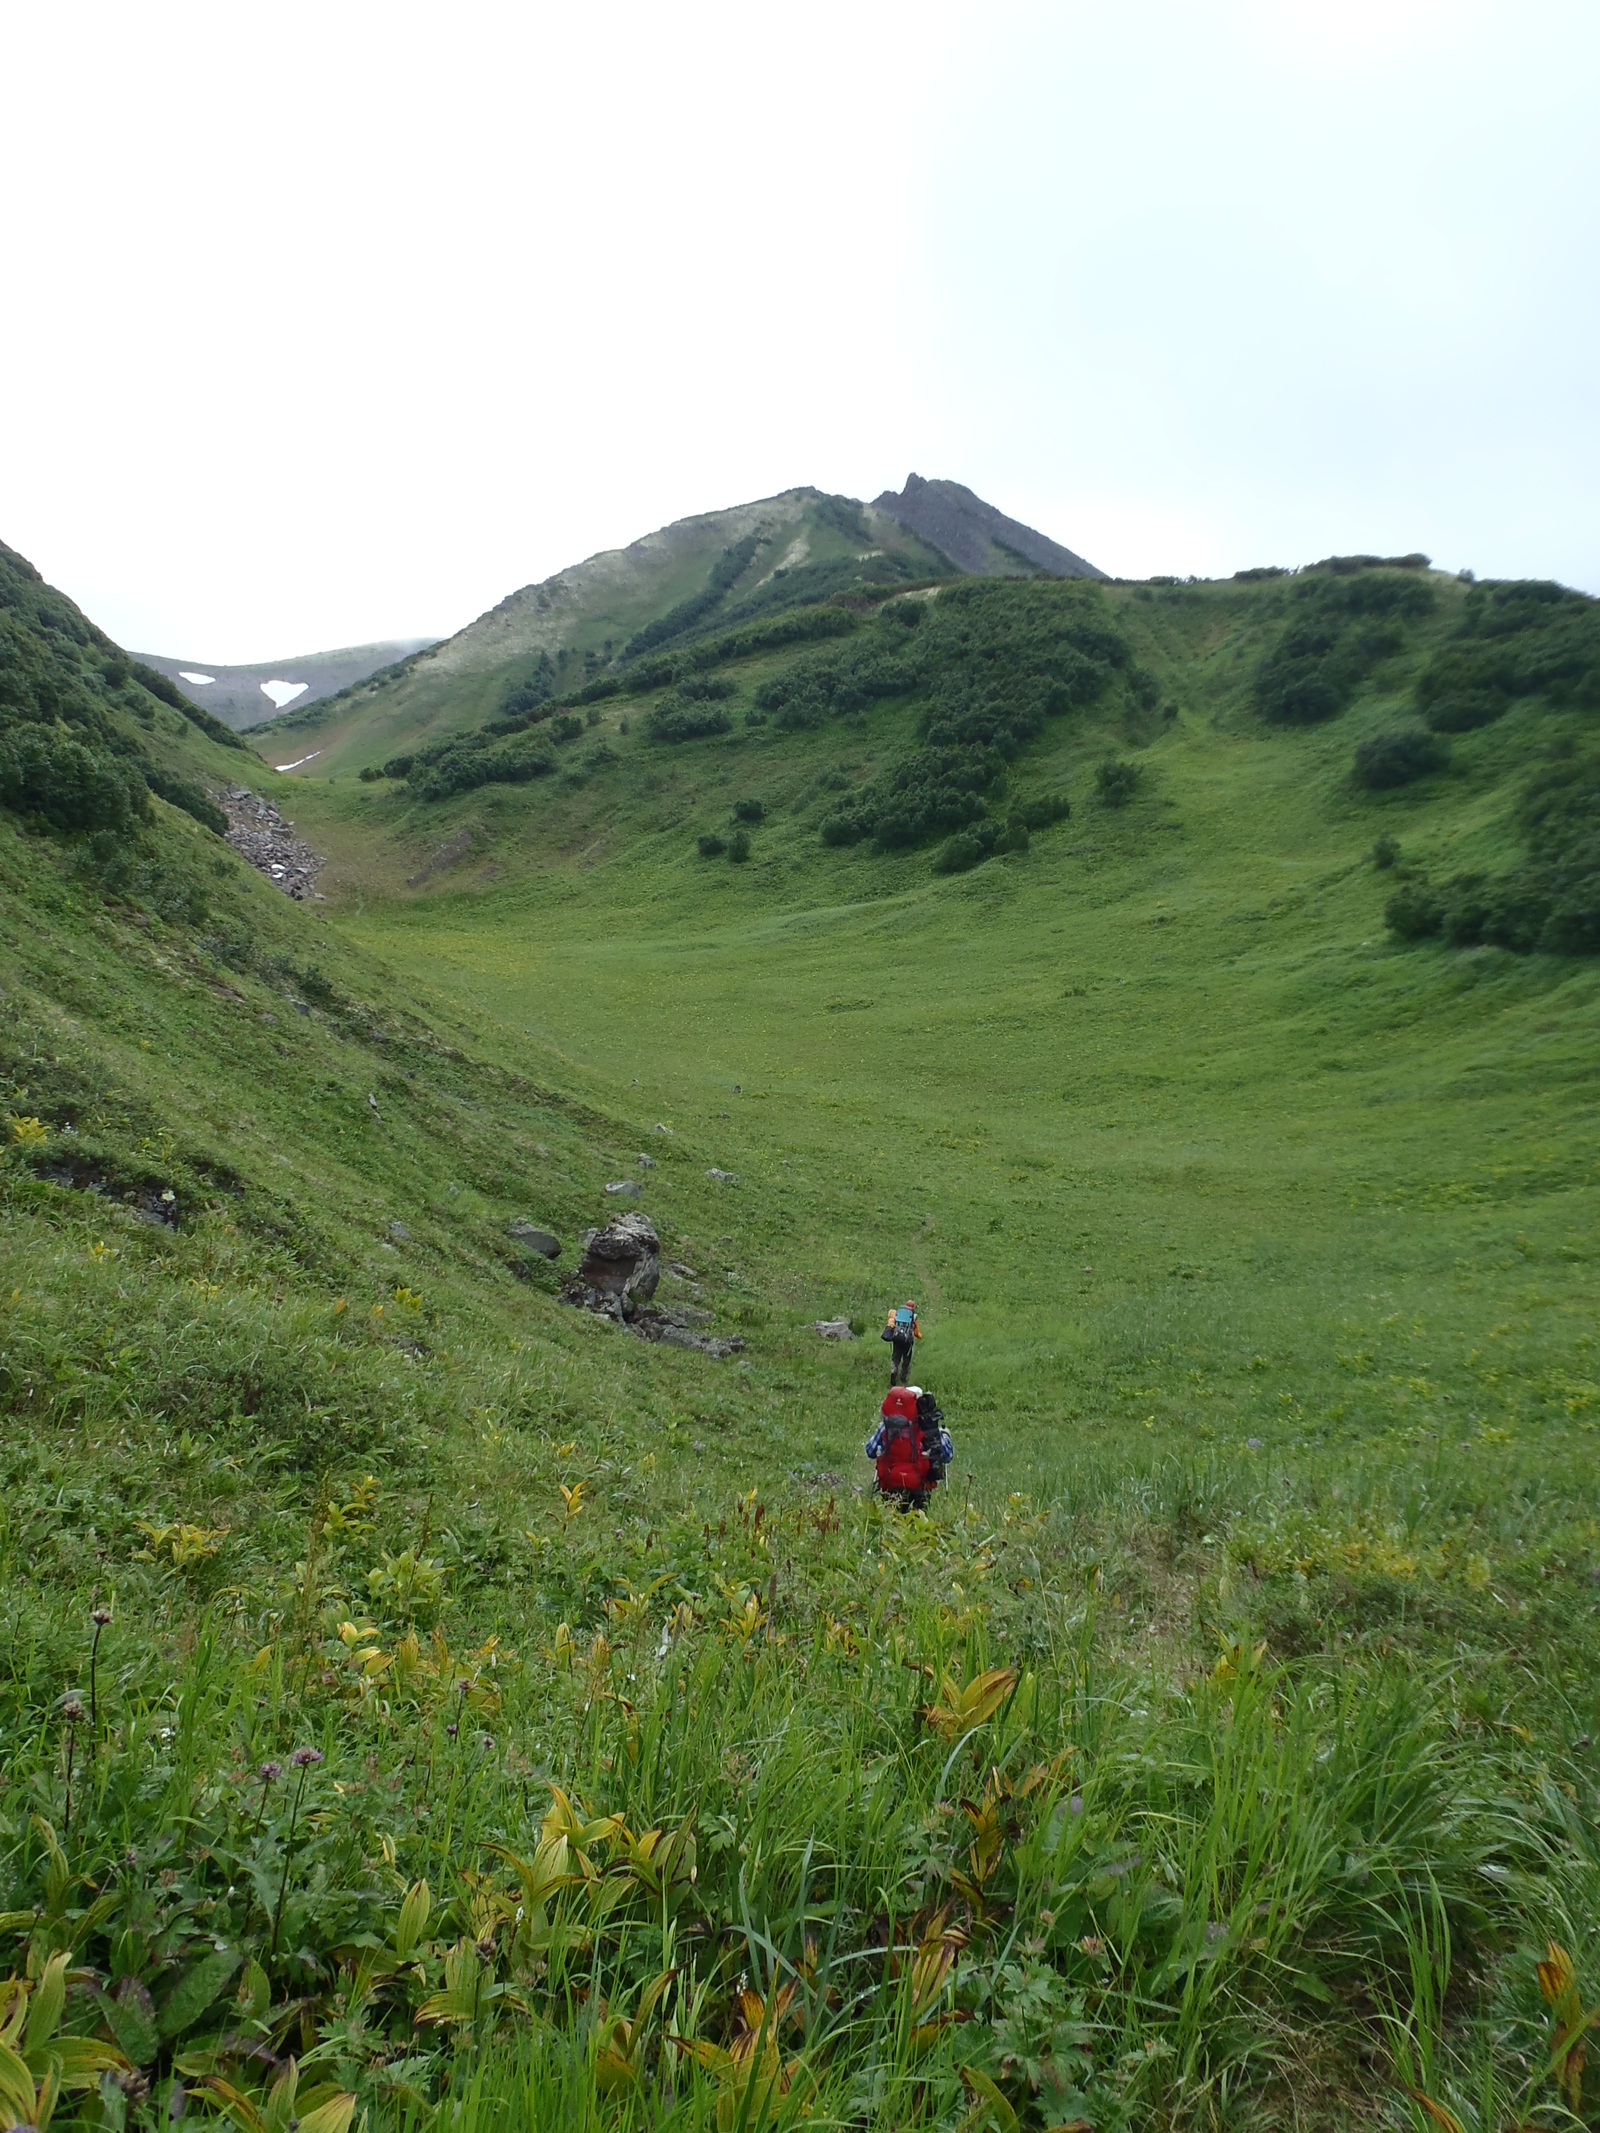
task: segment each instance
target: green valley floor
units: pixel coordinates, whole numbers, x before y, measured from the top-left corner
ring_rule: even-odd
[[[1174,704],[1142,725],[1119,705],[1051,728],[1026,759],[1072,814],[969,872],[818,842],[818,808],[911,730],[895,704],[794,735],[757,724],[665,749],[623,697],[590,726],[591,770],[424,805],[380,783],[255,778],[330,862],[314,913],[217,859],[204,919],[102,891],[42,836],[0,846],[7,1091],[0,1308],[5,1477],[0,1783],[6,2123],[151,2128],[203,2112],[251,2133],[391,2127],[1325,2128],[1600,2124],[1584,2029],[1600,1997],[1600,1488],[1596,1476],[1600,962],[1397,939],[1384,925],[1386,831],[1405,870],[1504,845],[1499,726],[1462,748],[1455,783],[1376,796],[1350,788],[1349,755],[1410,684],[1384,676],[1333,725],[1266,732],[1243,709],[1262,638],[1257,611],[1143,610],[1118,591],[1123,624]],[[576,1239],[623,1204],[657,1225],[670,1296],[745,1345],[725,1358],[647,1343],[574,1309],[510,1234],[521,1217]],[[925,1516],[881,1505],[861,1450],[888,1378],[883,1312],[910,1294],[958,1458]],[[750,796],[763,803],[744,866],[695,848]],[[1096,797],[1108,750],[1140,766],[1126,805]]]

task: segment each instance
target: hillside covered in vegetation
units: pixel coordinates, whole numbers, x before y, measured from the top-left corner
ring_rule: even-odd
[[[5,1414],[0,1929],[11,1974],[0,2089],[16,2123],[152,2129],[204,2110],[249,2133],[488,2121],[602,2127],[1096,2128],[1595,2123],[1582,2022],[1600,1994],[1595,1284],[1597,606],[1558,588],[1458,583],[1413,558],[1354,558],[1216,584],[976,581],[912,568],[762,608],[737,573],[694,618],[633,644],[705,584],[657,599],[590,674],[551,657],[452,681],[411,727],[349,724],[331,775],[279,778],[158,691],[17,560],[0,611],[0,1398]],[[910,1293],[958,1458],[926,1515],[880,1505],[861,1448],[889,1375],[874,1329]],[[643,1339],[562,1299],[580,1236],[625,1205],[656,1226],[671,1307],[720,1351]],[[205,812],[235,780],[279,804],[323,858],[323,903],[295,905],[242,863]]]

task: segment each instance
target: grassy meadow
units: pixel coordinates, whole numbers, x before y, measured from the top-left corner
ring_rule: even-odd
[[[935,874],[926,853],[823,846],[818,823],[914,743],[916,708],[893,698],[798,732],[758,723],[673,747],[651,737],[649,697],[606,699],[553,776],[423,804],[392,781],[257,778],[331,863],[313,916],[189,838],[210,908],[108,897],[44,837],[0,844],[5,990],[0,1386],[5,1412],[0,1918],[12,1972],[0,2088],[16,2123],[149,2128],[198,2112],[253,2133],[396,2127],[1325,2128],[1597,2124],[1583,2025],[1600,1995],[1600,1653],[1594,960],[1397,942],[1384,927],[1386,834],[1404,871],[1502,862],[1519,778],[1560,746],[1572,716],[1535,701],[1459,741],[1448,771],[1389,793],[1351,785],[1353,747],[1392,724],[1463,595],[1443,584],[1437,610],[1326,725],[1267,730],[1250,689],[1281,620],[1273,586],[1098,592],[1158,688],[1055,717],[1007,775],[1069,796],[1071,816],[968,872]],[[644,1343],[570,1310],[507,1232],[524,1215],[574,1240],[627,1178],[662,1235],[667,1296],[747,1344],[727,1360]],[[874,1327],[909,1292],[926,1327],[917,1361],[957,1440],[951,1486],[923,1517],[884,1511],[860,1451],[888,1374]],[[696,850],[759,797],[747,862]],[[1126,805],[1096,797],[1108,755],[1138,767]],[[733,668],[741,714],[783,654]],[[812,1322],[841,1315],[866,1337],[823,1343]]]

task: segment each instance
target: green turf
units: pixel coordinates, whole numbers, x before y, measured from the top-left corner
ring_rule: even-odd
[[[56,839],[0,843],[8,1129],[0,1255],[0,1395],[6,1408],[4,1922],[19,1971],[70,1947],[80,1975],[58,2021],[36,2000],[35,2080],[61,2028],[146,2070],[71,2090],[56,2120],[154,2128],[182,2082],[242,2128],[295,2054],[301,2125],[338,2133],[346,2095],[377,2124],[868,2126],[1422,2126],[1408,2082],[1478,2133],[1596,2111],[1535,1974],[1552,1940],[1572,1955],[1582,2012],[1600,1992],[1594,1316],[1597,963],[1393,942],[1374,840],[1398,838],[1402,868],[1505,864],[1520,782],[1572,734],[1574,714],[1534,700],[1457,744],[1450,772],[1390,797],[1351,788],[1355,742],[1394,723],[1462,595],[1442,583],[1439,609],[1323,728],[1263,729],[1249,687],[1283,612],[1278,588],[1114,589],[1104,597],[1175,716],[1114,690],[1023,752],[1013,785],[1068,790],[1072,818],[966,875],[818,841],[827,808],[914,743],[916,708],[894,702],[795,736],[760,726],[672,749],[648,739],[648,699],[608,699],[555,778],[425,806],[394,787],[265,779],[332,863],[323,915],[294,909],[179,822],[163,865],[210,884],[207,916],[156,887],[108,895]],[[518,1214],[575,1236],[627,1176],[686,1275],[663,1282],[748,1345],[728,1360],[646,1345],[572,1311],[507,1235]],[[926,1328],[917,1362],[958,1439],[952,1486],[923,1520],[875,1506],[860,1448],[888,1374],[874,1325],[909,1291]],[[694,849],[746,797],[766,803],[744,867]],[[1142,767],[1129,807],[1100,805],[1093,770],[1110,753]],[[143,1221],[125,1193],[176,1192],[176,1226]],[[740,712],[780,655],[737,668]],[[811,1322],[840,1315],[868,1337],[825,1344]]]

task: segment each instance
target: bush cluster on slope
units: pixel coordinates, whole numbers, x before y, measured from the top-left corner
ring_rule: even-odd
[[[414,794],[425,801],[437,801],[490,783],[524,783],[552,773],[558,765],[547,736],[523,733],[509,735],[487,728],[473,734],[456,736],[410,755],[390,760],[393,765],[405,764],[404,772],[385,766],[386,774],[403,775]]]
[[[1334,558],[1297,578],[1289,593],[1290,617],[1279,640],[1263,661],[1256,683],[1257,708],[1270,723],[1296,725],[1319,723],[1339,715],[1376,665],[1403,645],[1405,624],[1432,612],[1436,598],[1433,588],[1412,569],[1366,568],[1380,559]]]
[[[1580,766],[1568,761],[1551,765],[1532,781],[1518,813],[1528,855],[1522,867],[1500,875],[1464,871],[1438,886],[1422,879],[1404,883],[1388,900],[1385,914],[1388,927],[1403,940],[1442,938],[1453,946],[1496,945],[1521,953],[1600,954],[1600,756]]]
[[[1369,738],[1355,749],[1354,781],[1369,790],[1387,790],[1403,786],[1444,767],[1450,757],[1447,745],[1425,729],[1415,727],[1392,730]]]
[[[758,550],[770,537],[758,530],[725,548],[712,565],[707,586],[647,624],[624,644],[623,661],[634,659],[684,634],[714,612],[723,602],[728,591],[746,571]]]
[[[847,607],[826,603],[804,605],[697,642],[631,668],[621,680],[607,678],[580,691],[580,700],[625,689],[632,694],[646,693],[730,662],[793,644],[816,642],[851,635],[858,626],[858,616]]]
[[[913,629],[898,603],[884,611],[875,629],[849,648],[801,662],[757,692],[757,703],[782,724],[804,726],[860,708],[873,698],[910,694],[924,699],[918,747],[823,819],[823,842],[846,847],[869,839],[879,851],[913,847],[982,822],[1010,764],[1052,717],[1085,707],[1102,695],[1116,672],[1129,666],[1129,649],[1096,590],[1076,582],[1049,586],[971,580],[946,589]]]
[[[197,784],[149,758],[132,723],[154,724],[150,695],[179,710],[199,729],[240,747],[236,736],[183,698],[165,678],[124,655],[21,557],[0,545],[0,804],[58,832],[127,833],[149,817],[151,790],[221,835],[227,819]]]
[[[1562,706],[1600,708],[1600,601],[1547,581],[1504,581],[1476,586],[1468,596],[1462,621],[1451,643],[1433,658],[1417,680],[1416,699],[1429,727],[1437,732],[1468,732],[1501,718],[1515,700],[1541,695]]]

